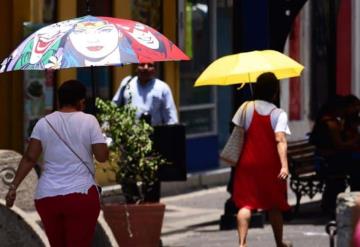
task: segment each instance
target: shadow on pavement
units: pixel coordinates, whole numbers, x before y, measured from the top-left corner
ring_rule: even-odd
[[[198,231],[196,232],[218,232],[219,230],[219,228],[220,220],[216,220],[214,221],[208,222],[200,224],[194,225],[191,226],[192,229],[200,228],[196,230]],[[212,228],[205,228],[207,227],[211,226],[210,227]],[[215,228],[212,227],[216,226],[215,227]]]
[[[332,220],[331,216],[328,214],[322,211],[320,204],[320,201],[316,201],[314,202],[302,203],[300,207],[299,211],[297,214],[293,214],[293,213],[286,219],[286,215],[284,218],[287,220],[285,220],[285,224],[288,225],[301,225],[305,224],[318,225],[323,225],[325,226],[328,222]]]
[[[323,212],[320,205],[320,201],[316,201],[314,202],[302,203],[299,211],[297,214],[291,213],[284,216],[284,225],[304,225],[325,226],[328,222],[332,220],[331,216]],[[214,231],[212,232],[221,231],[217,228],[205,228],[211,226],[219,226],[220,222],[218,219],[214,221],[205,222],[200,224],[196,224],[189,226],[187,230],[193,229],[191,230],[197,229],[198,232],[209,232]],[[265,224],[270,224],[266,216],[266,220]],[[228,229],[233,231],[235,229]],[[254,228],[259,228],[258,226]]]

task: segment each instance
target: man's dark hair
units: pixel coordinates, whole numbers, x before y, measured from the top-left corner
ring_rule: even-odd
[[[69,80],[67,81],[66,81],[59,87],[58,92],[58,96],[59,104],[60,108],[67,105],[76,106],[77,103],[81,100],[86,98],[86,88],[80,81],[76,80]]]
[[[257,79],[256,83],[252,84],[254,85],[253,90],[254,88],[254,99],[264,100],[270,102],[274,102],[277,97],[279,93],[280,88],[279,81],[273,73],[269,72],[260,75]]]
[[[337,116],[340,112],[340,114],[344,112],[346,106],[345,97],[341,95],[337,95],[336,93],[336,95],[332,96],[322,105],[321,106],[317,114],[316,119],[317,122],[322,121],[322,118],[326,115],[333,115]]]
[[[354,106],[360,104],[360,99],[356,96],[352,94],[351,94],[344,96],[344,100],[346,108],[347,107]]]

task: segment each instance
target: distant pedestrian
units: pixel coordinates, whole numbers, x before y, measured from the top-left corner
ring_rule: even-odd
[[[94,178],[94,169],[93,154],[98,161],[103,162],[108,159],[108,151],[105,138],[102,134],[99,124],[94,116],[82,112],[85,107],[86,88],[81,82],[74,80],[64,82],[59,88],[58,95],[60,109],[39,120],[33,129],[28,147],[21,160],[14,179],[6,196],[6,206],[12,207],[16,197],[16,190],[25,177],[35,165],[41,154],[43,155],[44,163],[42,172],[37,187],[35,195],[35,206],[40,216],[50,243],[51,247],[77,246],[90,247],[100,209],[99,196]]]
[[[156,67],[154,63],[142,63],[137,66],[137,76],[126,76],[121,82],[119,87],[112,100],[119,106],[126,104],[130,104],[138,110],[136,114],[138,118],[147,118],[152,126],[163,125],[178,124],[178,119],[177,112],[172,93],[168,84],[155,77],[156,71]]]
[[[291,244],[283,242],[283,222],[282,211],[286,211],[290,208],[287,202],[287,187],[286,180],[289,174],[287,158],[287,145],[286,134],[290,134],[287,122],[287,115],[283,110],[278,108],[273,104],[279,96],[279,82],[273,73],[264,73],[258,77],[257,81],[254,85],[254,100],[243,103],[236,113],[233,119],[234,124],[245,128],[245,136],[243,149],[239,160],[235,170],[233,193],[233,200],[239,210],[237,216],[239,240],[239,246],[243,247],[247,246],[247,236],[252,210],[260,209],[268,211],[270,223],[271,223],[277,247],[291,246]],[[243,111],[245,118],[241,118]]]
[[[353,170],[354,171],[358,170],[356,166],[352,167],[352,153],[356,148],[358,142],[358,138],[356,134],[357,130],[353,130],[350,111],[348,112],[348,105],[346,97],[338,95],[335,95],[328,99],[328,100],[321,108],[316,118],[310,137],[310,142],[316,146],[316,155],[323,158],[326,161],[324,166],[319,167],[319,174],[324,178],[325,186],[322,196],[321,208],[333,218],[335,218],[336,200],[338,194],[346,190],[347,182],[347,178],[349,171]],[[355,174],[350,181],[352,189],[356,187],[356,182],[353,181],[357,174]]]
[[[171,125],[178,123],[177,111],[171,90],[167,83],[157,78],[156,77],[156,65],[153,62],[141,63],[137,66],[137,76],[126,76],[121,82],[119,87],[112,100],[114,102],[119,106],[122,106],[128,104],[136,108],[136,117],[143,119],[152,126]],[[154,182],[154,183],[145,195],[145,201],[150,202],[156,202],[160,201],[161,187],[161,183],[159,180]]]
[[[353,95],[346,95],[345,98],[345,106],[344,129],[344,138],[346,142],[352,143],[350,150],[350,159],[348,172],[349,178],[348,182],[352,191],[360,191],[360,99]]]

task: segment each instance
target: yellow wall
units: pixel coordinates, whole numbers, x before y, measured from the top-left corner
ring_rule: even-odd
[[[61,21],[74,18],[77,17],[77,7],[76,0],[58,0],[57,11],[57,15],[58,21]],[[76,69],[64,69],[66,70],[61,70],[57,71],[56,77],[57,79],[57,85],[59,85],[63,82],[70,79],[76,79],[77,76]]]
[[[13,149],[22,153],[23,149],[23,71],[4,73],[0,74],[0,148],[5,149]],[[0,26],[0,37],[8,37],[1,40],[0,47],[0,59],[7,57],[20,43],[23,39],[23,22],[31,20],[36,22],[41,20],[42,14],[40,10],[44,0],[5,0],[1,2],[0,15],[0,21],[4,24]],[[163,33],[176,44],[176,1],[169,1],[163,0]],[[179,69],[178,62],[164,62],[164,79],[170,86],[173,92],[175,100],[178,104],[179,94]],[[76,17],[76,0],[57,0],[57,16],[59,21],[69,19]],[[131,0],[113,0],[113,15],[114,17],[131,19]],[[117,89],[121,79],[132,73],[134,66],[127,65],[123,67],[113,67],[113,90]],[[76,69],[65,69],[57,72],[56,76],[58,85],[65,80],[69,79],[76,78]]]
[[[167,1],[163,0],[163,34],[168,38],[175,44],[177,44],[177,9],[176,5],[177,1]],[[164,62],[164,80],[168,83],[172,90],[175,101],[178,107],[179,105],[179,62]]]
[[[129,0],[113,0],[113,16],[118,18],[131,19],[131,1]],[[126,65],[122,67],[114,67],[113,70],[113,92],[117,92],[116,91],[122,79],[127,76],[132,74],[132,65]]]
[[[4,74],[0,74],[0,149],[12,149],[23,153],[23,72],[9,72]],[[2,24],[0,28],[0,34],[3,39],[1,40],[0,51],[0,59],[7,57],[20,43],[23,39],[23,22],[30,20],[30,1],[18,0],[11,1],[1,1],[0,18]]]
[[[0,149],[10,148],[11,136],[9,129],[11,128],[11,110],[9,106],[11,101],[10,95],[12,82],[12,75],[9,73],[0,74]],[[10,37],[6,39],[2,39],[0,47],[0,60],[8,56],[12,48],[13,48],[11,35],[12,23],[12,3],[9,1],[4,1],[0,9],[0,23],[3,23],[0,26],[0,37]]]

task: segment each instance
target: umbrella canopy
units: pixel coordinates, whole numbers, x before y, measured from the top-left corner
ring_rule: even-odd
[[[60,22],[43,27],[29,36],[13,51],[11,55],[3,60],[0,67],[0,72],[19,70],[36,70],[55,69],[96,66],[120,65],[134,63],[141,63],[163,61],[190,60],[183,52],[164,36],[151,27],[135,21],[106,17],[85,16]]]
[[[258,76],[266,72],[271,72],[275,74],[278,79],[300,76],[303,66],[289,57],[277,51],[271,50],[264,50],[260,51],[255,51],[247,52],[226,56],[216,60],[207,67],[196,81],[194,86],[215,85],[222,85],[220,86],[242,83],[248,83],[255,82]]]

